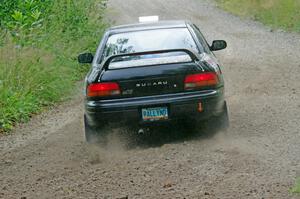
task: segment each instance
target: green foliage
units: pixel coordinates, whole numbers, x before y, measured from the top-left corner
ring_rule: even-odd
[[[255,20],[261,21],[265,24],[275,28],[281,28],[290,31],[295,31],[300,32],[300,0],[240,0],[217,0],[218,3],[226,10],[235,14],[242,16],[251,17]]]
[[[28,36],[42,27],[44,18],[45,18],[50,10],[49,9],[53,3],[51,0],[11,0],[9,1],[5,1],[0,4],[0,18],[2,19],[0,23],[2,29],[9,30],[13,36],[18,37],[26,35]],[[29,38],[23,38],[24,40]]]
[[[294,193],[300,194],[300,179],[299,179],[294,187],[295,188],[292,188],[291,192]]]
[[[87,71],[89,66],[84,67],[79,65],[76,58],[77,54],[83,51],[94,51],[102,35],[105,26],[102,20],[103,9],[98,6],[101,0],[57,0],[53,1],[47,0],[12,0],[0,5],[0,17],[4,19],[1,23],[2,30],[0,32],[1,39],[0,44],[0,131],[8,131],[13,127],[16,122],[25,122],[29,120],[32,115],[39,112],[45,106],[49,105],[67,98],[73,90],[75,81],[81,80]]]

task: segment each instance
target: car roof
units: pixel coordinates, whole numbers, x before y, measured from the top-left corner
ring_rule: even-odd
[[[111,34],[113,34],[125,32],[138,31],[156,29],[175,28],[186,28],[187,26],[188,21],[178,20],[169,20],[165,21],[161,21],[153,22],[141,23],[131,24],[116,26],[109,28],[108,31]]]

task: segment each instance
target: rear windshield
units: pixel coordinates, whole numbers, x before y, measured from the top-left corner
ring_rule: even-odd
[[[191,49],[197,52],[199,51],[197,48],[195,43],[188,29],[186,28],[173,28],[171,29],[160,29],[150,30],[131,32],[121,33],[112,35],[109,37],[104,50],[104,57],[107,57],[113,55],[124,53],[142,52],[147,51],[163,50],[183,48]],[[144,57],[139,56],[139,60]]]

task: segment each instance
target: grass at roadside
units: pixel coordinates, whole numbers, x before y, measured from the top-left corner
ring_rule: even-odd
[[[2,23],[0,28],[0,132],[9,132],[15,123],[28,121],[32,114],[38,113],[44,107],[67,98],[73,90],[76,81],[82,79],[90,66],[83,67],[77,64],[76,57],[78,53],[89,50],[93,52],[102,35],[105,26],[102,19],[103,11],[103,7],[102,0],[61,0],[51,1],[43,0],[41,3],[49,2],[45,16],[41,17],[37,10],[39,5],[35,5],[33,11],[27,15],[21,8],[15,8],[12,19],[7,19],[7,23]],[[29,18],[35,14],[36,21],[30,21]],[[39,2],[26,0],[21,2]]]
[[[300,194],[300,179],[297,180],[299,181],[297,181],[295,186],[292,188],[291,192],[294,193]]]
[[[273,28],[280,28],[289,31],[293,31],[300,32],[300,0],[250,0],[252,1],[246,0],[216,0],[219,5],[225,10],[237,15],[244,17],[251,17],[252,19],[260,21],[265,24]]]

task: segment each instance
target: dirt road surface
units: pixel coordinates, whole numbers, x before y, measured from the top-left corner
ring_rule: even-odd
[[[161,19],[187,19],[196,23],[210,42],[214,39],[226,39],[229,48],[216,54],[222,62],[226,83],[226,96],[230,110],[231,126],[228,132],[220,132],[210,137],[192,135],[186,132],[165,129],[152,136],[146,135],[139,141],[133,141],[134,137],[124,139],[118,129],[112,130],[109,146],[105,149],[85,144],[83,133],[83,106],[80,92],[71,100],[35,118],[29,123],[18,127],[12,135],[0,137],[0,198],[127,198],[189,198],[260,198],[271,199],[300,198],[289,191],[300,173],[300,36],[295,34],[273,31],[257,23],[239,19],[216,8],[209,0],[110,0],[108,6],[108,16],[111,22],[118,24],[137,22],[138,16],[151,15],[159,15]]]

